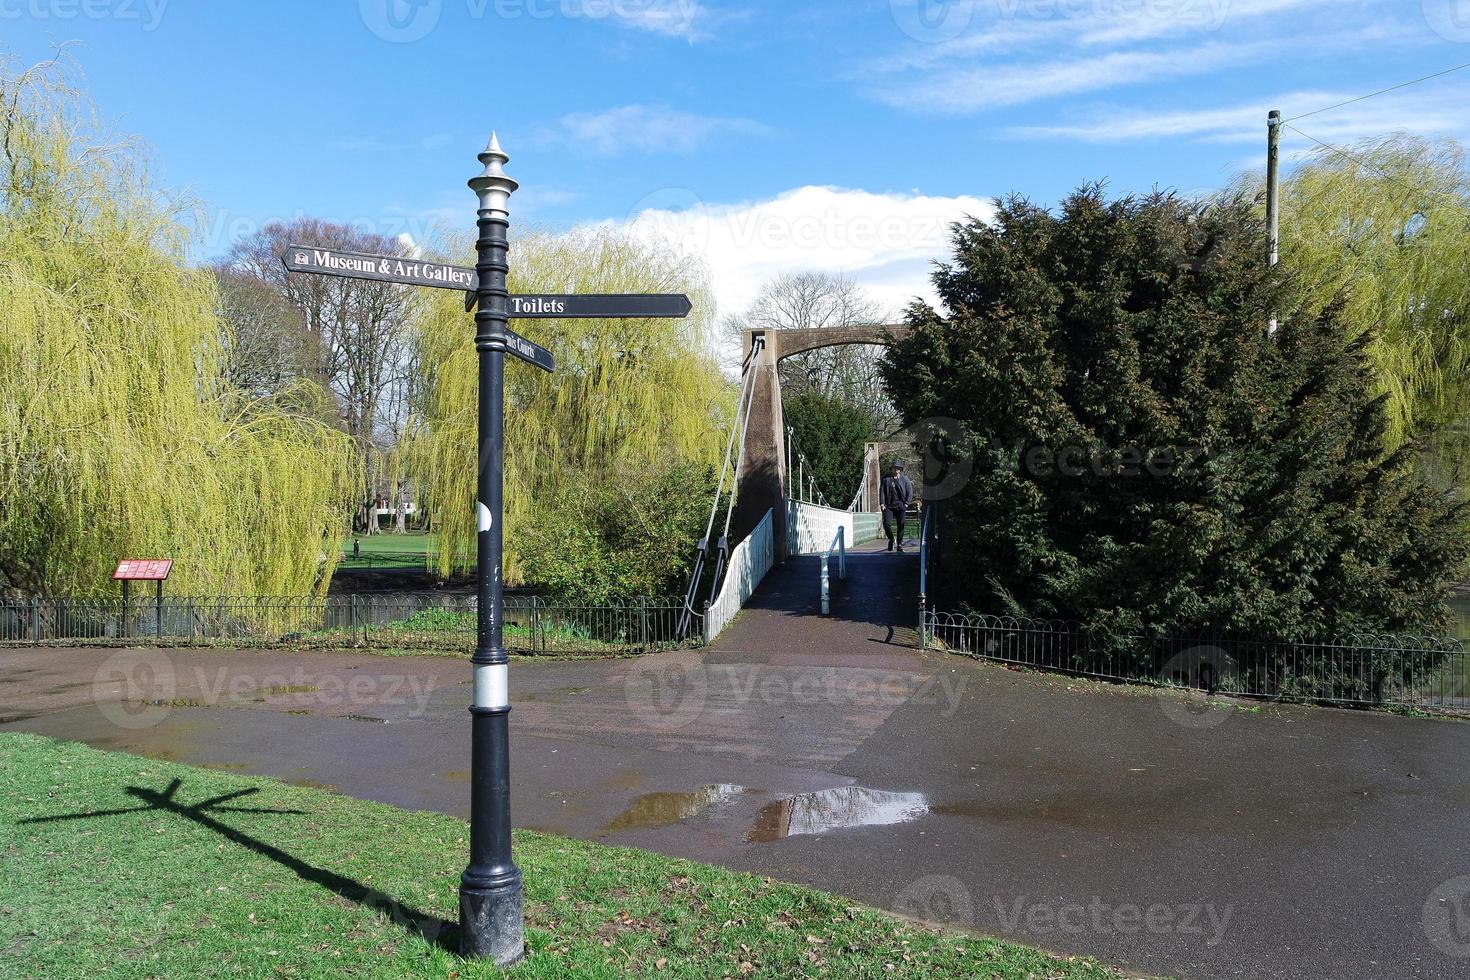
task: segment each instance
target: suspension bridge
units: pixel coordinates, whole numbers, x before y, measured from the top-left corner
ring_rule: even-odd
[[[811,588],[805,593],[824,615],[830,612],[834,585],[847,580],[847,552],[858,551],[881,536],[878,496],[881,456],[886,452],[915,448],[905,441],[868,444],[860,484],[846,508],[834,507],[807,477],[784,420],[779,365],[787,357],[812,350],[845,345],[886,345],[906,335],[909,328],[901,323],[831,328],[749,330],[744,333],[740,393],[721,472],[705,532],[694,558],[679,629],[686,634],[702,618],[705,643],[713,643],[756,593],[772,569],[792,559],[803,559],[791,573],[796,595],[804,593],[798,582],[803,575]],[[905,571],[895,564],[881,565],[864,562],[859,565],[868,589],[901,589]],[[921,568],[928,536],[921,529]]]

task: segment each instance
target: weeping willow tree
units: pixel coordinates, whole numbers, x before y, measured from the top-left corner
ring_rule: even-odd
[[[1337,302],[1346,305],[1340,321],[1370,332],[1366,347],[1381,391],[1387,396],[1389,449],[1418,439],[1449,467],[1446,477],[1462,484],[1470,443],[1463,431],[1470,408],[1470,189],[1463,147],[1452,141],[1427,141],[1404,134],[1356,145],[1347,152],[1324,149],[1296,168],[1283,183],[1281,228],[1281,261],[1300,281],[1307,314],[1315,316]]]
[[[36,593],[111,594],[110,571],[120,557],[173,557],[175,592],[299,595],[326,588],[355,474],[348,440],[318,423],[252,401],[225,382],[229,335],[217,316],[213,275],[187,266],[185,213],[150,186],[138,148],[106,138],[61,68],[52,63],[22,72],[0,65],[0,490],[0,586]]]
[[[695,314],[687,320],[537,320],[531,335],[558,358],[554,375],[512,363],[506,373],[506,576],[512,582],[561,573],[539,574],[554,552],[575,561],[575,552],[610,546],[586,515],[600,508],[624,509],[609,493],[626,499],[626,522],[634,524],[651,512],[679,511],[662,530],[649,526],[647,541],[667,533],[659,554],[636,556],[640,569],[650,561],[668,570],[687,561],[689,542],[674,540],[688,524],[689,499],[708,511],[707,477],[722,453],[720,422],[728,422],[734,407],[733,387],[721,376],[708,344],[710,302],[701,268],[644,242],[600,231],[519,238],[513,248],[509,290],[527,293],[684,292],[694,300]],[[473,562],[477,380],[473,325],[459,293],[438,293],[418,329],[418,356],[424,375],[424,422],[413,453],[414,475],[441,538],[436,567],[441,575],[465,569]],[[633,591],[652,580],[630,572]]]

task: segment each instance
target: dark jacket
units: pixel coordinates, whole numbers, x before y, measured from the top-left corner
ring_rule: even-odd
[[[903,473],[896,477],[883,477],[880,488],[880,501],[882,508],[892,510],[906,509],[913,499],[913,491],[911,482]]]

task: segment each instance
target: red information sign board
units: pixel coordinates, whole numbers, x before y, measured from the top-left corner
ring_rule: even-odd
[[[162,559],[147,560],[129,559],[120,562],[113,576],[114,580],[131,581],[166,581],[171,573],[172,560]]]

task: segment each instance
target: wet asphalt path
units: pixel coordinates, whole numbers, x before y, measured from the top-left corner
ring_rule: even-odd
[[[1239,708],[998,668],[912,649],[914,606],[912,557],[854,554],[829,619],[818,616],[815,560],[797,559],[774,571],[752,605],[713,649],[589,663],[518,663],[513,666],[513,763],[516,825],[638,846],[819,886],[866,902],[1152,973],[1200,977],[1470,977],[1470,869],[1470,725],[1312,708]],[[466,815],[468,665],[463,660],[265,652],[53,650],[0,650],[0,730],[26,730],[143,755],[267,775],[411,808]]]

